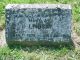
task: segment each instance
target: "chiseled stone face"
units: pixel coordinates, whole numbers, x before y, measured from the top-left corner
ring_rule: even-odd
[[[16,40],[20,41],[18,40],[22,41],[26,40],[27,41],[44,41],[42,40],[47,41],[62,41],[67,42],[65,41],[70,41],[71,37],[71,7],[70,5],[62,4],[61,5],[55,4],[10,4],[6,6],[6,39],[9,40]]]

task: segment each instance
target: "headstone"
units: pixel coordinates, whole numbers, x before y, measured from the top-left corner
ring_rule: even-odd
[[[6,6],[6,40],[9,41],[17,41],[22,42],[24,41],[25,43],[29,41],[30,42],[31,40],[31,44],[34,42],[39,42],[40,44],[40,41],[44,42],[48,41],[46,42],[70,42],[71,40],[71,6],[67,4],[10,4]]]

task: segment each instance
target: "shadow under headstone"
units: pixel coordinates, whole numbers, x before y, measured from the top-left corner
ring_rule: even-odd
[[[20,48],[24,50],[25,50],[26,47],[31,47],[32,50],[32,47],[36,47],[36,48],[40,46],[43,47],[51,48],[49,47],[56,49],[60,49],[64,47],[70,49],[75,49],[75,46],[73,42],[72,41],[70,42],[71,41],[67,42],[55,42],[43,41],[37,41],[39,42],[34,41],[30,41],[24,42],[26,41],[22,42],[14,41],[16,42],[12,41],[13,42],[9,41],[11,42],[8,41],[7,43],[9,47],[15,49],[15,48],[20,49]]]

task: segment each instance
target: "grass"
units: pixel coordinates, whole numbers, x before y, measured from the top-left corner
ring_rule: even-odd
[[[23,58],[22,54],[20,53],[22,52],[16,49],[12,50],[14,49],[10,49],[7,47],[2,47],[4,48],[0,48],[0,60],[13,60],[11,59],[15,60],[13,59],[18,60],[19,60]]]
[[[34,47],[28,47],[21,49],[23,48],[14,48],[10,49],[9,47],[4,47],[0,48],[0,60],[80,60],[80,49],[72,50],[70,50],[64,47],[60,49],[56,49],[52,47],[40,47],[42,46],[37,47],[33,46]],[[5,27],[5,6],[8,4],[13,4],[14,3],[19,4],[17,3],[22,4],[23,3],[27,4],[27,3],[29,4],[40,3],[38,4],[42,3],[57,4],[61,4],[59,3],[66,4],[71,4],[72,8],[72,18],[73,28],[75,32],[79,35],[80,35],[80,0],[0,0],[0,30],[4,29]]]
[[[11,48],[11,49],[8,47],[2,47],[0,50],[0,60],[4,60],[2,59],[7,60],[13,60],[11,59],[16,60],[66,60],[64,59],[69,60],[80,60],[80,50],[70,50],[64,47],[60,49],[56,49],[53,47],[47,47],[35,46],[31,46],[33,47],[29,47],[21,48],[22,47],[16,48]]]

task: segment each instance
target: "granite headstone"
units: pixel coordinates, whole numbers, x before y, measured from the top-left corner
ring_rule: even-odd
[[[23,42],[23,41],[27,42],[29,41],[33,42],[34,40],[34,42],[38,41],[37,42],[41,41],[54,42],[67,42],[71,41],[71,6],[67,4],[10,4],[6,6],[6,40],[9,41],[18,41]]]

